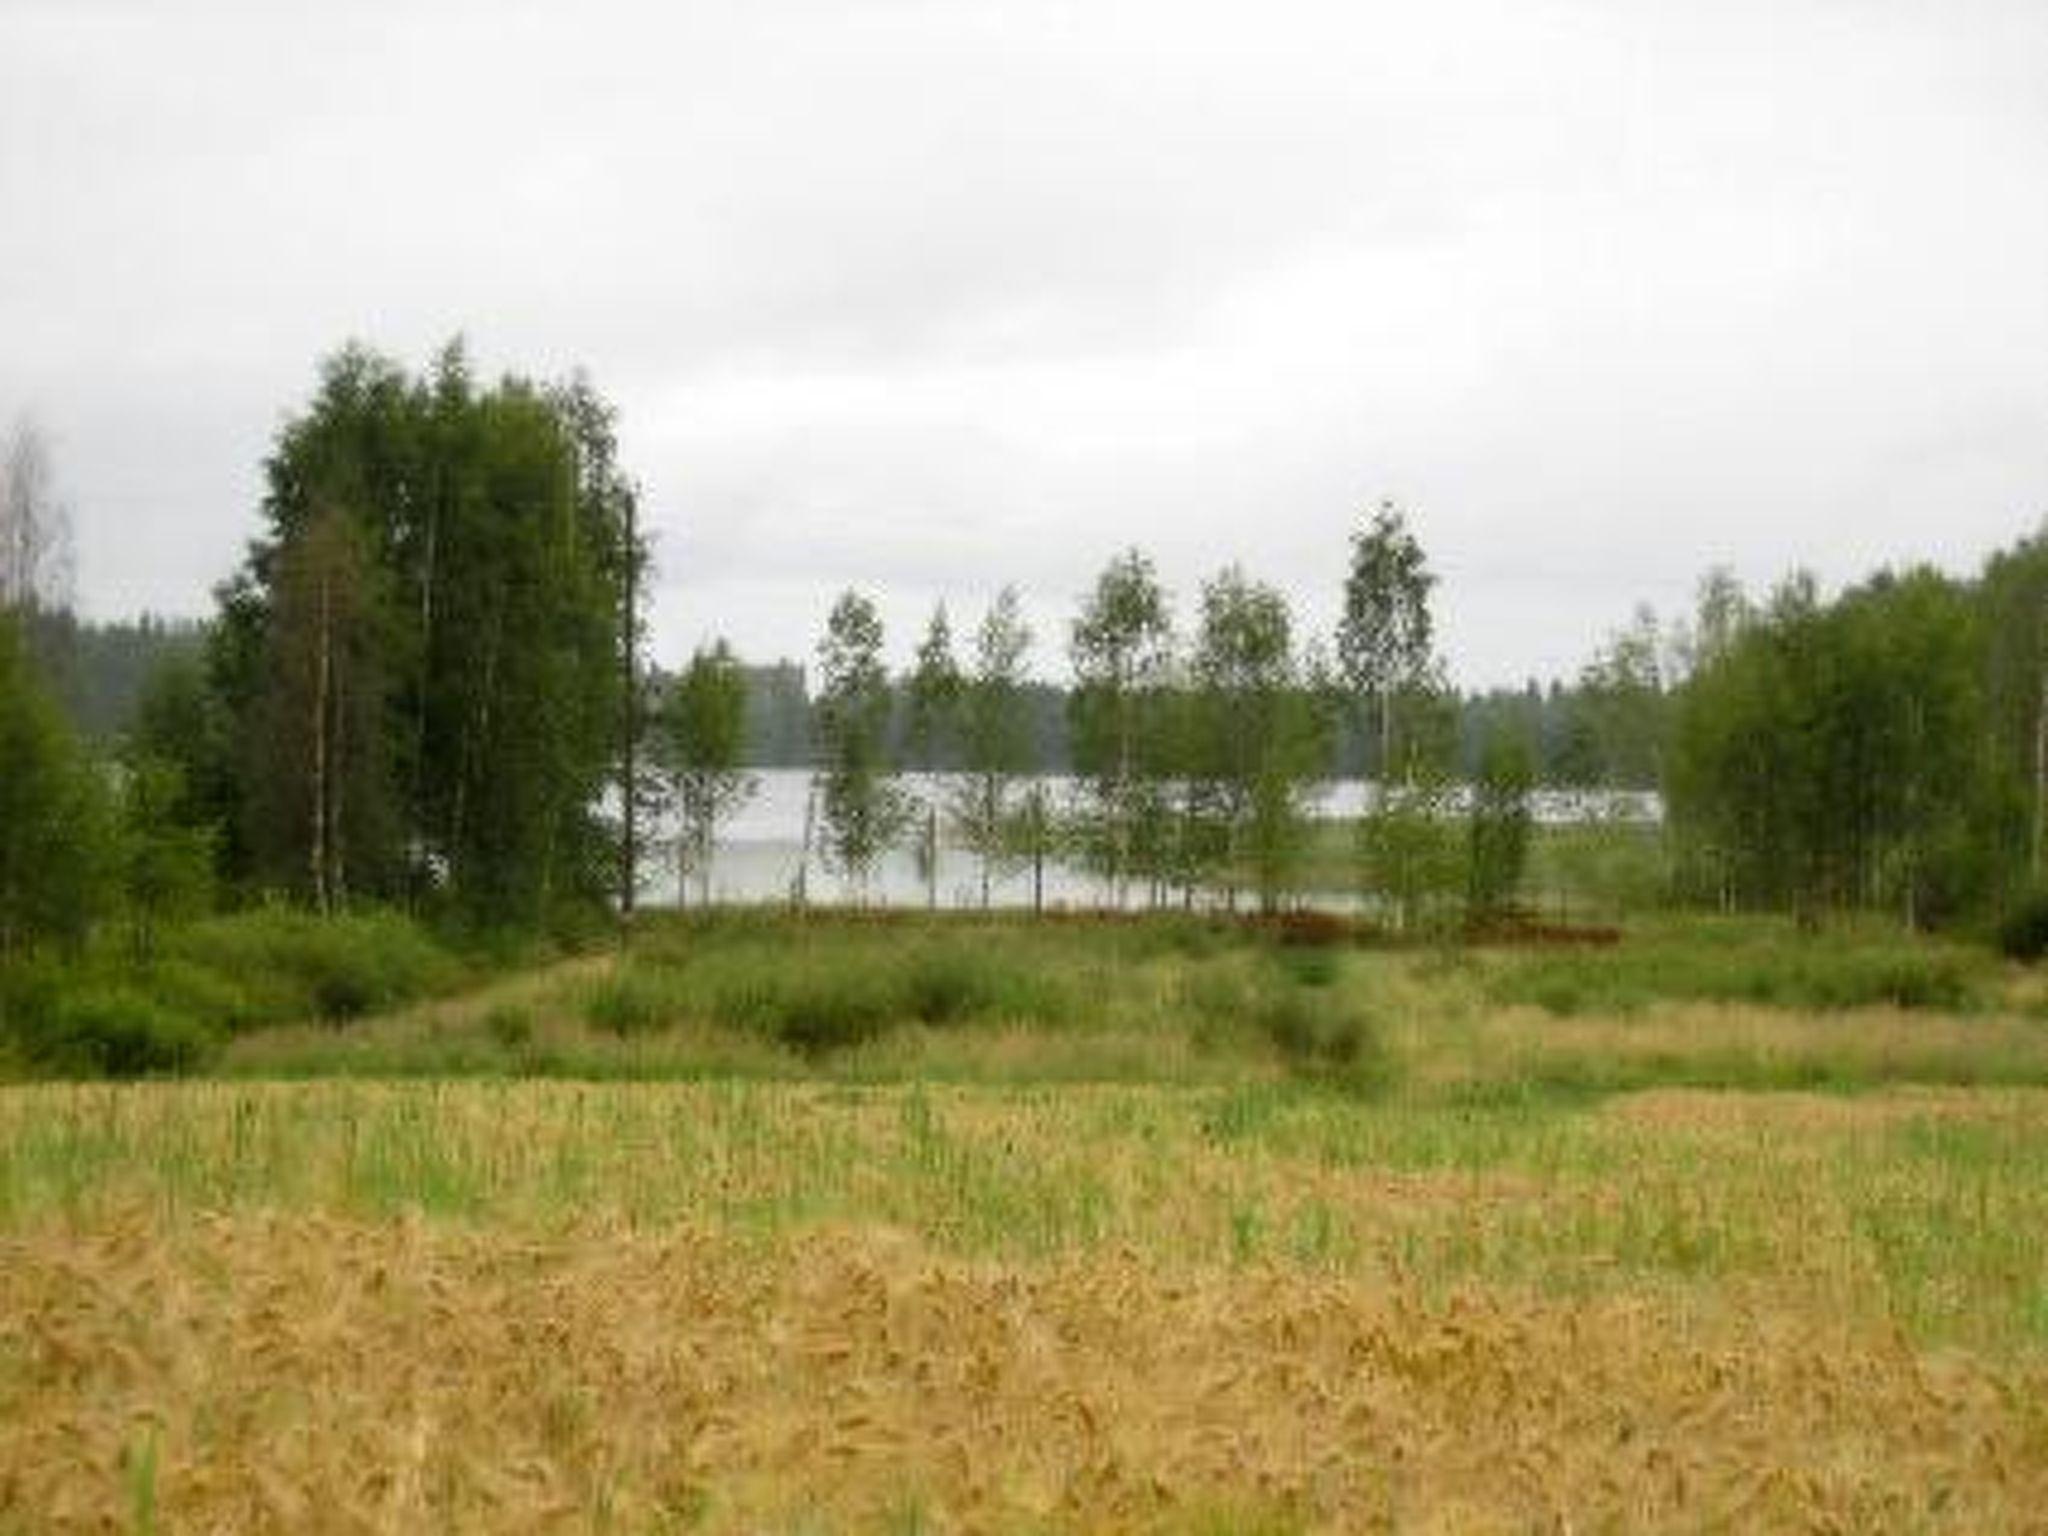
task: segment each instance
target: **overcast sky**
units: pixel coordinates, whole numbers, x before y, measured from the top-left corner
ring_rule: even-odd
[[[723,632],[751,656],[809,653],[833,594],[851,584],[880,595],[900,655],[936,597],[970,624],[999,583],[1019,583],[1053,674],[1076,599],[1120,546],[1150,550],[1187,609],[1200,578],[1232,559],[1287,588],[1316,628],[1331,622],[1350,531],[1382,496],[1405,505],[1442,579],[1438,613],[1454,675],[1471,685],[1571,673],[1639,599],[1674,612],[1717,561],[1759,585],[1802,563],[1833,584],[1914,558],[1965,571],[2048,513],[2048,4],[2040,0],[1437,0],[1427,5],[785,0],[609,5],[0,0],[0,415],[29,409],[48,431],[76,522],[82,606],[96,615],[201,611],[254,528],[262,456],[281,419],[306,401],[318,358],[353,336],[416,366],[459,331],[484,367],[553,377],[581,364],[620,409],[623,455],[659,531],[658,656]]]

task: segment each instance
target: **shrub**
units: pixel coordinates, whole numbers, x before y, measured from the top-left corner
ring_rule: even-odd
[[[624,1038],[663,1028],[675,1023],[678,1014],[674,999],[658,978],[638,969],[623,968],[597,986],[585,1006],[585,1017],[592,1026]]]
[[[904,966],[900,990],[908,1014],[926,1024],[943,1025],[976,1017],[990,1011],[996,989],[984,965],[960,946],[929,947],[912,956]]]
[[[509,1051],[521,1051],[531,1044],[534,1031],[534,1019],[530,1009],[512,1004],[500,1004],[490,1009],[484,1016],[483,1023],[486,1033],[501,1047]]]
[[[1378,1090],[1391,1084],[1394,1064],[1375,1021],[1363,1008],[1327,993],[1294,989],[1265,996],[1256,1007],[1257,1022],[1295,1074],[1362,1090]]]
[[[168,1006],[195,1019],[216,1032],[236,1034],[263,1022],[261,1014],[242,986],[229,976],[186,960],[164,960],[148,968],[144,975],[149,992]]]
[[[1999,947],[2006,956],[2024,962],[2034,962],[2048,954],[2048,889],[2040,889],[2023,896],[2007,915],[1999,930]]]
[[[234,979],[250,1005],[237,1027],[311,1017],[340,1022],[449,988],[459,978],[460,966],[415,923],[395,913],[375,912],[326,917],[274,908],[208,920],[181,932],[169,946],[170,956]]]
[[[879,1036],[890,1022],[895,1011],[887,989],[875,985],[872,977],[856,971],[838,980],[815,972],[800,973],[791,985],[781,991],[774,1001],[774,1033],[784,1044],[809,1054],[858,1045]]]
[[[1596,953],[1552,951],[1512,958],[1493,975],[1487,989],[1496,1002],[1531,1004],[1559,1016],[1592,1012],[1630,1013],[1664,998],[1831,1011],[1874,1006],[1933,1011],[1969,1011],[1983,1000],[1977,970],[1967,952],[1888,935],[1880,940],[1843,937],[1723,944],[1649,942]]]
[[[31,1054],[40,1065],[67,1074],[131,1077],[162,1073],[182,1073],[201,1066],[216,1044],[214,1035],[193,1018],[126,986],[99,986],[60,999],[31,1042]]]
[[[1281,967],[1292,981],[1302,987],[1325,988],[1333,985],[1341,972],[1341,960],[1338,952],[1330,948],[1286,946],[1276,951]]]

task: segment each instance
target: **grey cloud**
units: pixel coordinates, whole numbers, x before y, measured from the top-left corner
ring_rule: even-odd
[[[1445,626],[1460,671],[1476,680],[1571,668],[1638,597],[1677,603],[1705,563],[1733,558],[1755,582],[1804,560],[1835,580],[1916,553],[1967,566],[2047,506],[2048,344],[2048,9],[1892,0],[1742,0],[1720,7],[1466,0],[1440,6],[898,3],[648,6],[14,3],[0,18],[0,411],[32,403],[53,427],[80,520],[83,585],[92,607],[197,609],[251,528],[262,446],[326,350],[356,334],[414,361],[465,329],[484,363],[554,374],[582,362],[622,407],[625,447],[663,532],[662,646],[719,628],[750,650],[804,650],[838,585],[884,588],[906,627],[938,596],[972,609],[1001,578],[1023,582],[1046,635],[1114,548],[1146,545],[1183,590],[1231,557],[1284,583],[1324,623],[1351,518],[1382,493],[1408,501],[1445,573]]]

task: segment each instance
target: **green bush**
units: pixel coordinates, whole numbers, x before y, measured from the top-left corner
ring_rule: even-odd
[[[217,1038],[196,1020],[137,990],[119,985],[94,987],[60,999],[30,1043],[37,1064],[62,1074],[125,1077],[183,1073],[201,1067],[217,1043]]]
[[[1706,942],[1691,936],[1676,942],[1649,941],[1596,952],[1553,952],[1513,956],[1498,967],[1487,986],[1493,1002],[1533,1005],[1560,1016],[1594,1012],[1629,1013],[1663,1000],[1695,1000],[1826,1011],[1876,1006],[1933,1011],[1970,1011],[1983,1002],[1981,968],[1966,952],[1901,936],[1846,936],[1815,939],[1751,938],[1746,941]]]
[[[2010,958],[2025,962],[2034,962],[2048,954],[2048,890],[2037,890],[2021,898],[2001,924],[1998,937],[2000,950]]]
[[[1393,1081],[1394,1063],[1375,1020],[1361,1005],[1326,992],[1294,989],[1265,996],[1256,1007],[1256,1022],[1296,1075],[1335,1083],[1355,1089],[1381,1090]]]
[[[628,967],[593,999],[591,1020],[600,1027],[631,1032],[696,1019],[758,1034],[812,1055],[863,1043],[900,1024],[952,1027],[990,1020],[1063,1021],[1071,988],[1014,935],[965,928],[935,933],[905,923],[848,928],[800,927],[730,914],[654,931],[636,945]]]
[[[310,1018],[341,1022],[449,989],[461,976],[461,966],[415,923],[394,912],[372,912],[325,917],[277,908],[211,919],[181,931],[166,946],[168,957],[232,979],[244,992],[249,1009],[235,1020],[237,1027]]]
[[[944,1025],[982,1016],[991,1011],[997,989],[986,964],[960,946],[927,947],[908,959],[903,966],[900,988],[907,1013],[925,1024]]]
[[[162,960],[146,968],[136,979],[154,996],[175,1010],[195,1019],[218,1033],[236,1034],[264,1022],[260,1012],[239,983],[230,976],[187,960]]]
[[[585,1018],[595,1028],[626,1038],[672,1026],[681,1015],[675,999],[660,977],[638,968],[624,967],[597,986],[585,1005]]]
[[[774,1033],[782,1043],[811,1055],[858,1045],[879,1036],[900,1012],[898,1000],[870,974],[855,971],[839,979],[812,972],[800,973],[773,998]]]
[[[1315,988],[1331,987],[1338,979],[1342,968],[1341,954],[1334,949],[1326,947],[1307,947],[1299,945],[1284,945],[1275,952],[1281,967],[1292,981],[1301,986]]]
[[[530,1008],[509,1004],[500,1004],[492,1008],[484,1015],[483,1024],[485,1031],[496,1044],[509,1051],[522,1051],[531,1044],[534,1032],[534,1017]]]

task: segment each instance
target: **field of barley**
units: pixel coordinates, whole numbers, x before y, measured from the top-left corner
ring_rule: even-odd
[[[878,931],[676,930],[626,961],[582,961],[361,1024],[251,1033],[203,1080],[0,1087],[0,1531],[1192,1531],[2048,1530],[2048,1029],[2035,976],[1964,954],[1788,950],[1775,938],[1684,968],[1715,940],[1681,934],[1668,953],[1472,954],[1310,949],[1198,932]]]

